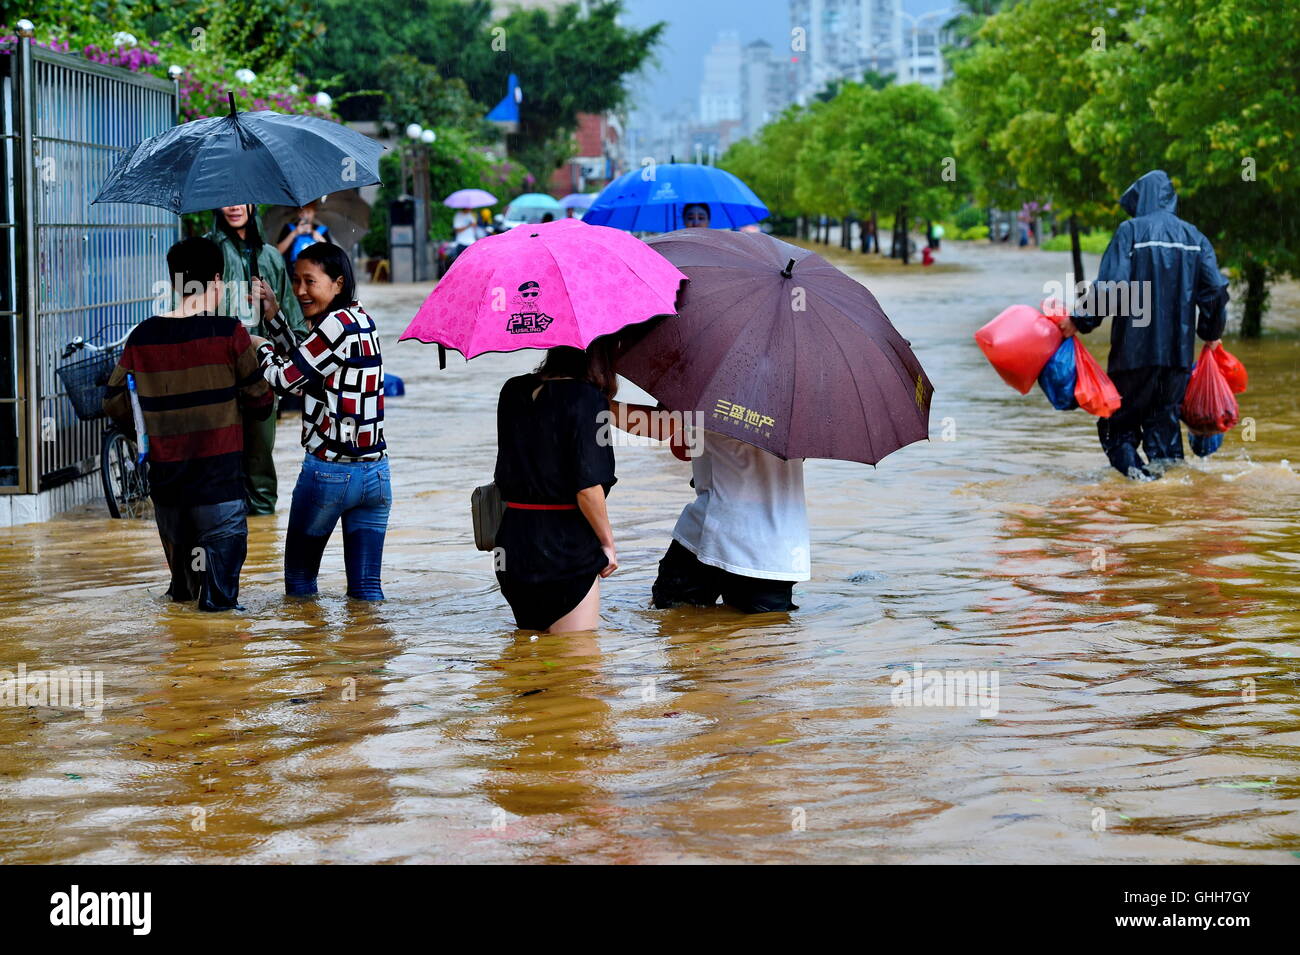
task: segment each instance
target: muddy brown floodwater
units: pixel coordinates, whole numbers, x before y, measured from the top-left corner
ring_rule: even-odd
[[[299,466],[296,419],[280,423],[281,512],[253,520],[242,597],[247,613],[208,616],[164,602],[165,567],[152,523],[108,520],[100,509],[0,532],[0,669],[81,667],[104,675],[103,718],[43,707],[0,708],[0,858],[5,862],[716,862],[1295,862],[1300,852],[1300,678],[1297,562],[1300,558],[1300,343],[1295,288],[1278,289],[1269,323],[1292,331],[1250,344],[1228,341],[1251,371],[1241,413],[1255,420],[1255,442],[1234,429],[1220,454],[1149,484],[1132,484],[1107,470],[1089,415],[1053,411],[1039,392],[1021,398],[995,377],[970,335],[1008,303],[1039,301],[1044,281],[1063,280],[1069,255],[949,243],[930,270],[831,251],[871,288],[935,381],[931,440],[896,452],[876,469],[824,460],[807,465],[814,580],[796,589],[799,612],[751,619],[725,609],[654,611],[647,600],[657,561],[690,491],[688,468],[656,445],[618,449],[619,483],[610,500],[622,567],[606,584],[604,626],[595,637],[520,636],[469,531],[468,493],[492,474],[495,399],[502,380],[535,364],[535,352],[437,366],[434,348],[395,341],[427,289],[366,286],[362,300],[381,323],[388,369],[405,379],[407,395],[387,403],[395,497],[381,606],[347,601],[338,538],[325,556],[319,600],[293,604],[282,596],[281,558],[288,500]],[[990,671],[998,676],[998,710],[892,705],[892,674],[914,668]]]

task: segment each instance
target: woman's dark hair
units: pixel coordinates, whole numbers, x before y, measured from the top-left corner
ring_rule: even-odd
[[[203,237],[191,237],[175,243],[167,253],[167,264],[174,290],[183,297],[205,289],[214,279],[224,274],[224,258],[220,248],[212,241]]]
[[[688,211],[693,208],[702,209],[706,215],[711,219],[711,210],[709,204],[701,202],[697,202],[693,203],[689,203],[683,206],[682,213],[683,220],[684,220]]]
[[[353,268],[347,253],[339,246],[319,242],[308,246],[299,253],[296,262],[305,261],[311,262],[321,269],[331,280],[342,279],[342,288],[329,305],[330,311],[346,307],[356,301],[356,289]]]
[[[588,382],[596,387],[608,398],[613,398],[617,390],[617,378],[614,368],[609,337],[605,336],[594,340],[586,350],[565,346],[558,346],[548,349],[542,362],[536,369],[536,373],[545,378],[567,377]]]

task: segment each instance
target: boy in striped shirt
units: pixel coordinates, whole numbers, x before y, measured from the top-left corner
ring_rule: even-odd
[[[237,318],[216,315],[224,288],[222,251],[207,238],[189,238],[175,244],[167,254],[168,269],[181,304],[174,310],[148,318],[133,330],[109,381],[104,405],[106,413],[128,434],[134,430],[125,376],[133,374],[149,443],[150,490],[161,540],[171,573],[168,596],[179,602],[197,599],[200,611],[237,609],[238,583],[248,544],[243,465],[245,416],[261,421],[271,414],[273,397],[262,375],[248,331]]]

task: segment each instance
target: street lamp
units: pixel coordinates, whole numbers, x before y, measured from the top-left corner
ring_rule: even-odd
[[[404,131],[410,147],[398,150],[402,166],[402,181],[404,194],[409,174],[411,189],[409,195],[414,205],[411,242],[412,262],[412,279],[420,282],[429,278],[429,264],[427,260],[427,242],[429,195],[430,189],[429,146],[437,140],[437,133],[418,122],[410,122]]]
[[[916,16],[900,9],[897,13],[911,24],[912,44],[911,58],[908,65],[908,82],[918,82],[917,76],[919,72],[918,65],[918,31],[919,25],[922,21],[931,20],[941,23],[952,17],[955,11],[949,8],[937,11],[933,11]],[[936,41],[936,56],[938,47]],[[901,58],[902,49],[899,53]]]

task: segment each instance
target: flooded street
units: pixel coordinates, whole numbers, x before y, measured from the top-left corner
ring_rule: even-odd
[[[208,615],[165,601],[166,569],[153,522],[111,521],[98,509],[0,532],[0,669],[77,667],[103,672],[103,719],[44,707],[0,707],[0,862],[743,862],[1296,863],[1300,846],[1300,609],[1296,595],[1300,546],[1300,306],[1294,286],[1276,288],[1266,326],[1292,330],[1256,343],[1226,342],[1252,375],[1240,412],[1255,421],[1256,441],[1233,429],[1219,454],[1146,485],[1109,471],[1090,415],[1053,411],[1038,389],[1022,398],[996,377],[970,336],[1008,303],[1038,303],[1044,281],[1064,281],[1069,254],[946,244],[934,269],[829,251],[872,290],[925,366],[935,386],[930,441],[902,449],[874,468],[819,460],[807,465],[813,581],[796,586],[797,613],[750,618],[726,609],[653,611],[648,591],[678,513],[691,496],[689,468],[658,446],[618,448],[618,483],[609,500],[622,566],[603,586],[605,626],[596,637],[519,636],[492,574],[491,557],[472,548],[468,495],[493,473],[496,395],[503,380],[536,364],[534,351],[437,364],[436,348],[395,341],[428,289],[363,285],[363,303],[382,325],[387,369],[405,380],[407,394],[386,404],[395,501],[385,554],[385,604],[347,601],[339,534],[325,554],[319,600],[295,603],[283,597],[282,544],[301,454],[296,417],[279,424],[280,513],[252,520],[240,614]],[[892,673],[923,668],[995,671],[1000,692],[996,714],[969,708],[891,705]],[[1106,335],[1088,337],[1093,356],[1104,359]]]

